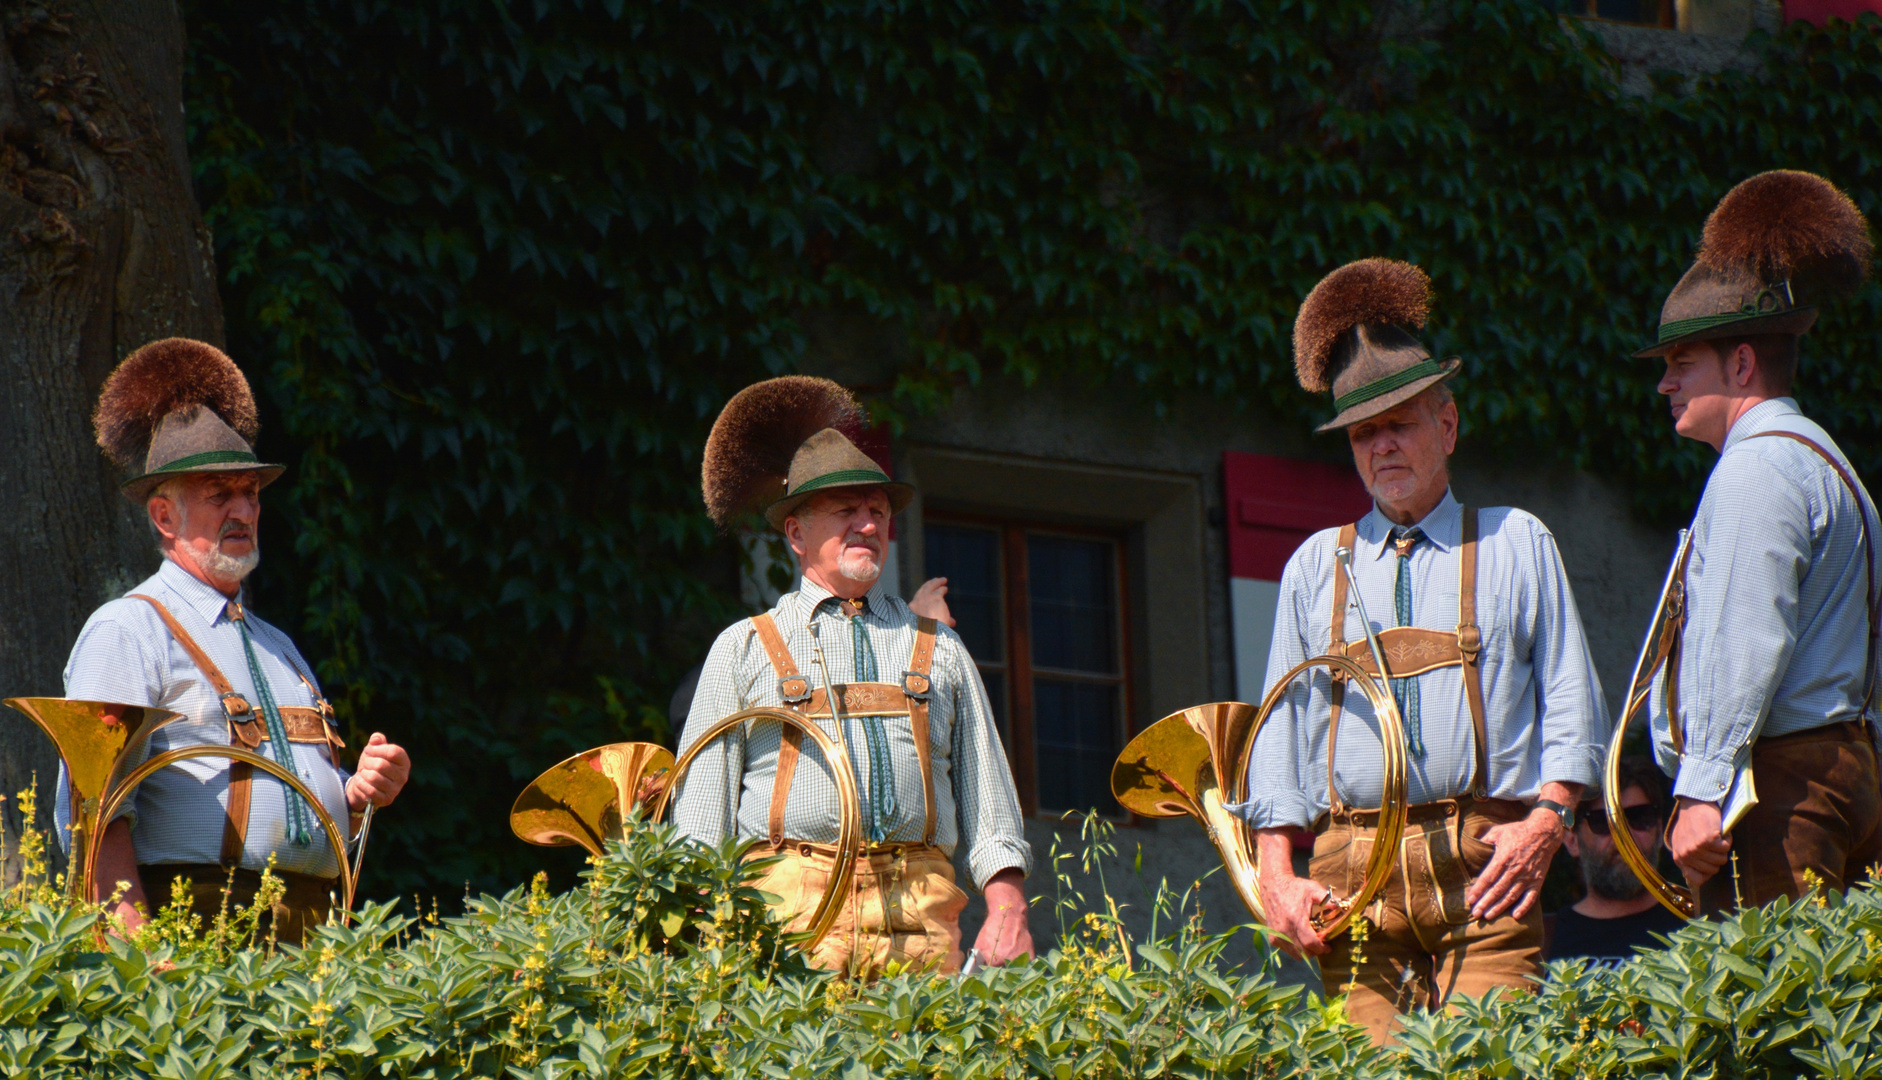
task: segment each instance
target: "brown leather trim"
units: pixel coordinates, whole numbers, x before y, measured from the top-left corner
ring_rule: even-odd
[[[1334,677],[1330,689],[1330,712],[1328,738],[1328,785],[1330,813],[1337,815],[1343,811],[1344,805],[1339,796],[1334,782],[1338,725],[1342,714],[1345,684],[1342,678]],[[1345,573],[1341,573],[1335,562],[1329,652],[1336,655],[1345,650],[1345,613],[1348,587]],[[1356,546],[1356,523],[1342,526],[1335,547],[1344,547],[1353,552]]]
[[[144,594],[131,594],[130,598],[142,600],[150,605],[209,682],[221,700],[226,715],[232,718],[239,715],[249,715],[252,709],[246,699],[237,693],[216,664],[212,661],[164,604],[155,598]]]
[[[836,689],[842,696],[843,710],[846,716],[901,716],[909,711],[907,696],[902,685],[882,683],[857,683],[853,684],[838,684]],[[825,689],[819,688],[814,691],[806,703],[790,706],[795,710],[809,717],[826,718],[831,716]]]
[[[1882,631],[1878,624],[1882,617],[1882,609],[1878,609],[1873,542],[1869,519],[1869,506],[1850,473],[1827,449],[1803,435],[1786,431],[1759,432],[1749,437],[1781,437],[1791,439],[1811,449],[1835,471],[1856,503],[1862,522],[1862,536],[1864,541],[1866,594],[1869,646],[1866,658],[1862,711],[1859,715],[1866,717],[1874,693],[1875,679],[1874,657],[1877,650],[1877,640]]]
[[[803,732],[795,727],[785,727],[782,733],[775,774],[773,793],[768,813],[768,840],[774,848],[783,843],[785,810],[797,763],[800,755]]]
[[[1441,668],[1462,665],[1463,659],[1455,633],[1411,627],[1396,627],[1379,632],[1378,637],[1392,678],[1411,677]],[[1373,676],[1377,676],[1376,666],[1368,641],[1359,641],[1346,644],[1346,654]]]
[[[237,761],[229,763],[228,802],[220,858],[223,866],[240,866],[245,848],[245,838],[248,827],[253,781],[251,764]]]
[[[917,621],[917,637],[903,686],[924,792],[924,820],[923,845],[933,845],[937,829],[927,695],[931,682],[930,676],[937,632],[936,620],[920,616]],[[918,690],[923,696],[917,697],[913,691]]]
[[[1476,760],[1471,792],[1480,799],[1487,794],[1489,774],[1487,746],[1487,731],[1481,675],[1482,632],[1477,620],[1478,515],[1460,506],[1461,531],[1459,597],[1459,616],[1456,634],[1457,645],[1462,658],[1463,675],[1476,745]]]

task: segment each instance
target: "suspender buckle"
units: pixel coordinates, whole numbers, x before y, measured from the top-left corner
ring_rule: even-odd
[[[1480,628],[1475,623],[1462,623],[1457,626],[1456,633],[1459,650],[1468,659],[1474,663],[1482,647],[1482,638]]]
[[[787,703],[794,704],[809,700],[812,694],[811,686],[807,678],[801,675],[793,675],[778,679],[778,689],[781,700]]]
[[[237,692],[231,691],[221,695],[220,702],[226,718],[232,722],[243,723],[252,721],[252,708],[243,696]]]
[[[926,701],[930,695],[932,687],[930,677],[926,673],[909,670],[904,672],[902,680],[902,688],[905,695],[911,698],[921,701]]]

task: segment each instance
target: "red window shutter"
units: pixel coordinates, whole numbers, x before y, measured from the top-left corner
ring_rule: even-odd
[[[1224,454],[1225,499],[1231,577],[1279,582],[1287,560],[1307,537],[1319,530],[1355,521],[1369,510],[1372,502],[1351,466],[1265,456],[1229,451]]]
[[[1785,0],[1783,7],[1785,23],[1803,21],[1822,27],[1828,19],[1839,18],[1853,22],[1863,13],[1882,14],[1882,0]]]

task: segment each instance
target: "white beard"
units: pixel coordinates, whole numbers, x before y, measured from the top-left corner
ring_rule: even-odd
[[[220,551],[219,546],[202,552],[186,546],[180,547],[205,574],[215,579],[241,581],[254,571],[258,565],[260,556],[257,544],[244,556],[230,556]]]
[[[861,583],[874,582],[882,573],[882,564],[872,555],[864,553],[850,554],[846,553],[839,558],[837,569],[839,574],[848,580]]]

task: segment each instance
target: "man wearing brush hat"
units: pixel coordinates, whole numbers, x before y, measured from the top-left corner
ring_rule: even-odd
[[[950,861],[958,847],[989,911],[975,947],[983,961],[996,964],[1032,951],[1022,881],[1031,864],[1013,781],[978,671],[956,633],[916,613],[879,585],[891,516],[908,505],[914,489],[894,481],[843,433],[859,424],[860,412],[849,392],[829,380],[790,375],[749,386],[730,400],[713,426],[702,465],[707,511],[722,528],[756,513],[784,536],[801,564],[800,584],[765,613],[732,625],[719,636],[705,661],[680,745],[684,752],[712,723],[749,706],[795,709],[832,734],[839,733],[823,691],[825,680],[838,687],[845,714],[841,730],[860,788],[865,849],[856,864],[853,895],[810,959],[820,967],[868,976],[893,963],[952,972],[962,965],[959,918],[967,902]],[[681,830],[702,841],[756,840],[758,853],[780,857],[755,886],[779,898],[779,915],[793,930],[804,930],[833,868],[838,830],[838,795],[817,745],[773,722],[735,731],[700,753],[680,787],[674,819]],[[817,646],[830,669],[817,667]]]
[[[1448,459],[1455,446],[1459,415],[1446,383],[1461,367],[1460,359],[1435,360],[1413,335],[1427,320],[1430,284],[1423,271],[1407,263],[1370,258],[1334,270],[1304,300],[1293,332],[1299,380],[1309,392],[1333,392],[1335,416],[1318,430],[1344,431],[1375,508],[1355,524],[1314,534],[1292,555],[1283,574],[1268,672],[1270,684],[1309,656],[1340,652],[1376,671],[1360,611],[1375,621],[1407,739],[1409,820],[1396,871],[1364,916],[1369,930],[1362,947],[1350,933],[1325,941],[1313,927],[1313,913],[1356,893],[1363,882],[1383,799],[1381,730],[1366,698],[1320,673],[1295,680],[1251,751],[1249,801],[1236,808],[1256,830],[1262,895],[1271,925],[1303,952],[1317,956],[1329,994],[1348,992],[1347,1016],[1385,1041],[1402,1013],[1529,982],[1539,973],[1542,930],[1537,900],[1543,876],[1569,827],[1582,787],[1593,780],[1608,720],[1577,610],[1553,537],[1535,517],[1511,507],[1463,508],[1451,493]],[[1295,876],[1289,859],[1293,837],[1304,828],[1316,832],[1308,878]],[[1357,597],[1335,557],[1340,548],[1351,550]]]
[[[340,740],[314,674],[286,634],[249,611],[243,582],[257,565],[261,492],[284,468],[259,461],[251,447],[258,428],[255,404],[242,372],[222,352],[202,342],[174,337],[146,345],[128,356],[105,383],[94,419],[100,444],[120,466],[136,472],[122,490],[145,514],[164,560],[157,573],[94,613],[81,631],[64,672],[68,698],[156,706],[184,715],[154,734],[144,755],[192,745],[239,746],[291,766],[335,820],[357,824],[368,805],[388,805],[400,791],[410,770],[406,752],[375,732],[351,775],[339,763]],[[96,879],[100,900],[126,885],[115,912],[134,930],[151,907],[169,902],[173,881],[183,881],[196,915],[209,923],[223,909],[249,906],[271,861],[287,892],[261,915],[260,928],[282,942],[299,943],[308,927],[325,922],[342,852],[335,852],[309,806],[280,781],[247,765],[207,756],[181,762],[153,773],[105,830]],[[63,836],[71,814],[62,770],[57,812]]]
[[[1800,338],[1817,321],[1817,304],[1854,289],[1866,275],[1873,252],[1865,220],[1852,201],[1826,180],[1804,172],[1776,171],[1753,176],[1727,193],[1706,221],[1697,260],[1665,299],[1656,342],[1634,355],[1665,360],[1658,391],[1668,397],[1675,431],[1719,451],[1691,527],[1690,545],[1675,576],[1685,604],[1666,678],[1657,680],[1651,706],[1657,755],[1674,780],[1678,806],[1667,844],[1706,913],[1804,894],[1807,873],[1839,892],[1861,879],[1882,856],[1882,799],[1872,732],[1877,662],[1877,512],[1850,462],[1827,432],[1804,415],[1791,395]],[[1759,800],[1724,834],[1724,805],[1740,806],[1751,791]]]

